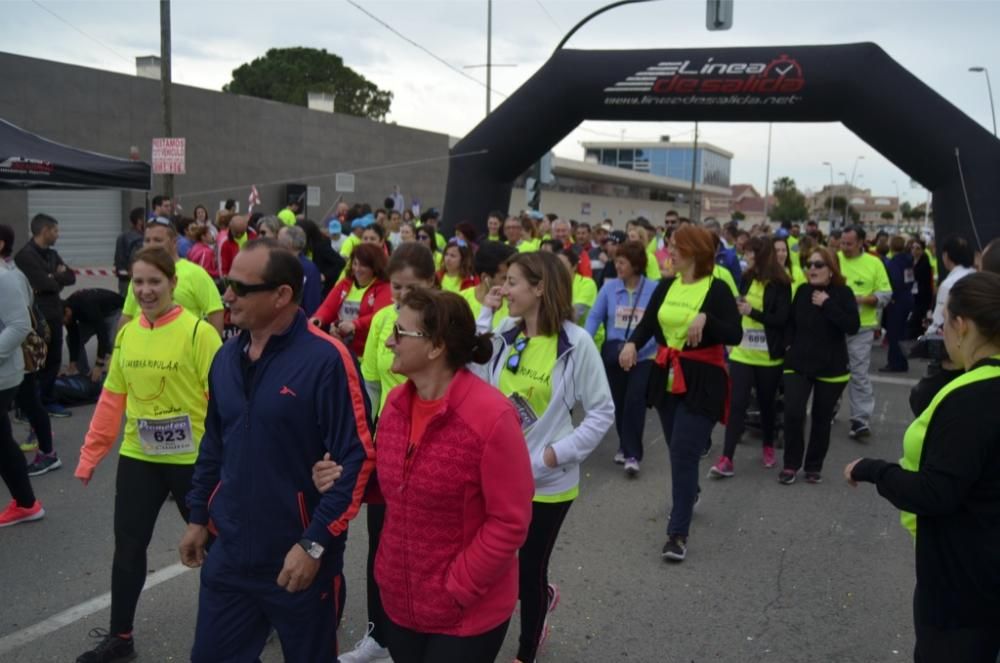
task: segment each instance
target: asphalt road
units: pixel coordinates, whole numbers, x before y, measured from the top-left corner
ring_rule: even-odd
[[[899,525],[897,512],[868,485],[853,490],[839,477],[844,464],[861,455],[893,459],[900,457],[902,435],[911,418],[907,404],[908,382],[922,374],[923,362],[914,362],[909,375],[876,383],[877,403],[873,437],[864,444],[849,440],[844,411],[835,425],[823,484],[782,486],[776,482],[777,470],[765,470],[760,463],[759,440],[749,433],[736,453],[736,477],[722,481],[702,480],[703,495],[693,523],[687,562],[673,566],[660,560],[671,480],[662,431],[654,414],[647,419],[647,451],[640,478],[629,481],[611,459],[618,445],[613,431],[585,464],[580,497],[572,507],[552,559],[551,579],[561,586],[562,600],[552,619],[552,636],[538,657],[543,662],[609,661],[730,662],[873,662],[910,660],[912,651],[911,600],[914,579],[912,542]],[[71,477],[92,407],[80,407],[71,418],[52,421],[64,468],[33,480],[48,515],[41,521],[0,530],[0,661],[23,663],[70,661],[90,645],[88,630],[108,626],[115,455],[107,457],[87,489]],[[178,570],[177,543],[184,526],[172,502],[164,505],[149,552],[149,578],[160,583],[146,589],[140,601],[135,634],[141,661],[187,660],[193,636],[198,584],[197,572]],[[362,515],[351,529],[345,565],[348,595],[341,635],[341,649],[349,648],[364,632],[364,562],[366,535]],[[516,613],[499,660],[512,660],[516,650]],[[263,661],[281,661],[277,641],[266,648]],[[721,448],[723,428],[716,427],[714,453]],[[876,348],[873,367],[884,363],[884,352]],[[23,440],[27,428],[15,423],[15,436]]]

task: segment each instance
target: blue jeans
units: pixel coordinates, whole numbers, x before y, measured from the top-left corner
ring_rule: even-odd
[[[619,448],[626,458],[634,458],[640,462],[643,457],[643,438],[646,414],[646,395],[647,385],[653,363],[652,359],[640,361],[628,372],[624,371],[618,363],[618,353],[622,343],[607,341],[602,351],[603,359],[615,409],[615,427],[619,440]]]
[[[669,396],[657,407],[668,446],[671,463],[672,503],[667,530],[667,536],[688,536],[694,506],[699,490],[700,461],[705,450],[709,446],[715,421],[708,417],[690,412],[682,397]]]

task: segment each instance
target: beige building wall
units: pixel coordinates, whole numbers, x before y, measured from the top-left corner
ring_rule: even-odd
[[[546,214],[555,213],[561,218],[574,220],[592,225],[599,223],[606,219],[611,219],[616,229],[624,230],[626,222],[639,216],[644,216],[655,225],[661,224],[667,211],[672,209],[682,216],[688,216],[688,205],[667,202],[581,194],[543,190],[541,198],[541,211]],[[516,214],[527,208],[524,188],[514,188],[512,192],[510,213]],[[589,213],[584,213],[585,206],[589,206]]]

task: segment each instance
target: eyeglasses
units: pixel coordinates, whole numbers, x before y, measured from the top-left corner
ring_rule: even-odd
[[[402,337],[423,338],[427,337],[426,333],[415,331],[408,331],[401,329],[397,322],[393,329],[393,335],[394,341],[398,344]]]
[[[822,261],[807,261],[804,265],[808,268],[821,269],[827,267],[826,263]]]
[[[522,336],[516,340],[513,351],[508,357],[506,365],[507,369],[516,374],[521,362],[520,363],[520,358],[524,351],[528,343],[529,339]]]
[[[229,278],[225,278],[224,282],[227,288],[232,290],[235,295],[241,298],[253,293],[271,291],[278,289],[282,284],[267,282],[256,284],[248,284]]]
[[[416,236],[418,240],[422,241],[426,241],[430,239],[429,235],[423,234],[419,234]]]

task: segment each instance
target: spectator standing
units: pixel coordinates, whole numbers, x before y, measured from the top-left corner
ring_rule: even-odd
[[[220,276],[212,234],[207,226],[196,225],[192,231],[192,238],[194,243],[188,253],[187,260],[201,267],[214,279],[219,279]]]
[[[287,226],[291,226],[296,224],[302,209],[302,201],[301,197],[290,200],[285,208],[278,212],[277,217],[280,220]]]
[[[586,320],[586,330],[592,337],[596,337],[600,326],[604,326],[606,337],[600,351],[615,408],[615,426],[620,445],[613,461],[624,466],[625,475],[632,477],[638,475],[643,457],[643,438],[646,415],[646,390],[656,348],[655,342],[651,339],[639,351],[636,366],[627,372],[622,369],[618,360],[622,347],[644,314],[657,283],[644,277],[648,255],[640,242],[626,242],[618,247],[614,261],[618,276],[605,281]]]
[[[316,266],[319,270],[322,278],[322,295],[325,297],[339,280],[347,262],[330,244],[328,240],[322,233],[318,225],[313,220],[305,219],[298,224],[304,231],[306,235],[306,247],[305,254]]]
[[[944,324],[944,314],[947,307],[948,296],[951,288],[956,282],[975,271],[973,267],[974,255],[972,250],[963,238],[954,235],[944,239],[941,245],[941,264],[947,273],[947,275],[938,287],[936,301],[930,325],[927,330],[927,334],[940,334]]]
[[[41,519],[46,513],[33,492],[24,455],[12,436],[9,411],[24,377],[24,359],[21,345],[31,329],[28,298],[21,275],[13,269],[0,269],[0,475],[12,497],[11,501],[0,514],[0,528]]]
[[[122,298],[126,295],[130,278],[129,273],[132,258],[137,251],[143,247],[143,233],[145,218],[145,209],[140,206],[131,210],[129,217],[129,229],[120,234],[117,239],[114,260],[115,271],[118,282],[118,291]]]
[[[847,285],[854,293],[860,316],[860,330],[847,339],[851,376],[848,386],[848,396],[851,413],[849,437],[859,440],[871,436],[870,421],[875,405],[874,391],[869,376],[872,346],[875,330],[878,326],[877,308],[886,306],[892,296],[892,289],[886,269],[881,259],[864,251],[865,230],[858,226],[853,226],[844,230],[841,238],[840,269]]]
[[[356,363],[342,343],[311,327],[299,307],[303,276],[300,261],[270,238],[249,243],[234,260],[225,297],[234,324],[243,330],[239,338],[220,349],[209,376],[209,399],[206,425],[187,501],[191,519],[179,547],[182,563],[202,567],[197,622],[191,659],[195,663],[257,660],[272,627],[278,633],[285,661],[335,661],[338,623],[345,593],[342,570],[348,522],[356,516],[374,460],[369,417],[370,408]],[[312,465],[325,457],[342,467],[340,477],[332,489],[321,495],[312,482]],[[218,535],[207,555],[210,522]],[[280,439],[296,441],[293,445],[274,443]]]
[[[487,240],[482,243],[474,257],[474,269],[479,281],[475,287],[466,289],[458,293],[467,301],[474,318],[478,320],[483,303],[493,287],[502,285],[505,281],[507,270],[507,262],[516,252],[512,247],[500,242],[494,242]],[[490,326],[491,330],[509,315],[506,301],[503,301],[499,309],[495,311]]]
[[[924,334],[924,325],[933,304],[934,293],[933,272],[926,251],[926,243],[920,238],[913,240],[911,248],[911,254],[913,258],[914,289],[913,302],[913,309],[909,321],[907,338],[915,339]]]
[[[329,221],[328,226],[327,226],[330,238],[329,242],[332,249],[339,253],[346,239],[342,233],[342,223],[338,220],[334,219]]]
[[[151,212],[147,218],[149,220],[160,217],[171,219],[173,215],[173,204],[170,197],[163,195],[157,195],[152,198],[151,203],[152,208]]]
[[[474,287],[478,282],[474,269],[474,252],[468,240],[455,237],[449,241],[443,253],[442,268],[438,275],[442,290],[458,294],[466,289]]]
[[[107,370],[107,362],[112,350],[118,321],[125,299],[113,291],[96,288],[78,290],[69,296],[64,302],[64,320],[69,358],[68,373],[86,375],[93,381],[100,381]],[[92,369],[87,355],[86,344],[93,336],[97,337],[97,350],[95,362]]]
[[[182,258],[187,258],[187,255],[194,243],[193,239],[191,238],[192,228],[196,227],[194,220],[188,217],[181,217],[175,221],[178,234],[178,255]]]
[[[58,220],[46,214],[38,214],[31,220],[30,228],[33,236],[15,256],[15,264],[27,278],[35,294],[35,303],[48,324],[50,332],[45,365],[38,377],[42,401],[50,415],[54,417],[69,417],[72,413],[56,401],[53,392],[54,383],[61,367],[63,342],[63,309],[60,294],[63,288],[76,282],[75,273],[67,266],[54,248],[59,236]]]
[[[892,290],[892,298],[884,313],[884,325],[886,329],[888,346],[888,358],[887,365],[879,369],[880,372],[907,372],[909,367],[908,360],[900,345],[906,334],[907,321],[913,307],[913,289],[915,280],[912,254],[905,250],[905,238],[897,235],[889,239],[889,250],[892,257],[888,259],[886,266]]]
[[[322,301],[322,277],[316,265],[303,254],[306,244],[306,235],[300,226],[283,226],[279,231],[277,238],[279,243],[296,255],[303,269],[304,276],[301,301],[300,305],[307,316],[311,316],[319,306]]]

